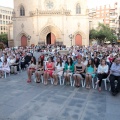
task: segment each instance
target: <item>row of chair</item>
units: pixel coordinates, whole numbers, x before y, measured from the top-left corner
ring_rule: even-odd
[[[61,85],[65,85],[65,78],[64,80],[63,76],[58,76],[60,86]],[[107,86],[107,82],[110,83],[109,78],[105,78],[107,79],[103,79],[106,92],[108,90]],[[71,75],[70,78],[70,86],[74,87],[75,86],[75,82],[72,77]],[[91,83],[92,84],[92,88],[94,89],[98,89],[96,88],[99,86],[95,85],[95,81],[93,77]],[[86,86],[86,82],[83,78],[81,81],[82,88],[83,87],[85,87]],[[52,85],[54,82],[53,78],[50,77],[49,79]],[[44,79],[42,74],[41,79],[42,83],[44,83]],[[112,88],[109,88],[109,92],[111,89]],[[35,80],[35,82],[36,82],[36,81]]]

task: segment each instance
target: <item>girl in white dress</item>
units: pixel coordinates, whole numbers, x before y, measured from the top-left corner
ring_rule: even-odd
[[[58,83],[58,76],[62,76],[64,67],[64,63],[62,61],[61,57],[58,57],[57,60],[57,62],[55,66],[55,70],[53,74],[54,84],[55,85],[59,84]]]
[[[5,57],[1,68],[0,69],[0,76],[3,76],[4,72],[9,73],[10,73],[10,69],[9,65],[7,61],[7,57],[6,59]]]

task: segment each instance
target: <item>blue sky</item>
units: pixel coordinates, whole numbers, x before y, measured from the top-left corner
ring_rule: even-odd
[[[120,0],[88,0],[88,7],[91,8],[98,6],[107,4],[117,2],[115,1],[120,1]],[[11,7],[13,8],[13,0],[0,0],[0,6]],[[74,1],[75,0],[73,0],[73,1]]]

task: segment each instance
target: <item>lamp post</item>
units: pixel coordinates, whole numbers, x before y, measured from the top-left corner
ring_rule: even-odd
[[[27,37],[29,45],[30,43],[31,36],[29,35]]]
[[[69,36],[71,43],[71,48],[72,46],[72,41],[74,37],[74,35],[70,34]]]

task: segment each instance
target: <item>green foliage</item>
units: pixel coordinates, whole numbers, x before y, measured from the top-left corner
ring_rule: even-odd
[[[8,43],[8,39],[7,34],[0,34],[0,42],[2,42],[7,45]]]
[[[113,33],[115,33],[109,26],[99,23],[99,25],[97,29],[95,30],[96,29],[92,29],[90,32],[90,39],[97,39],[99,43],[104,43],[102,42],[108,41],[112,42],[117,40],[117,36],[115,36],[115,34]]]

